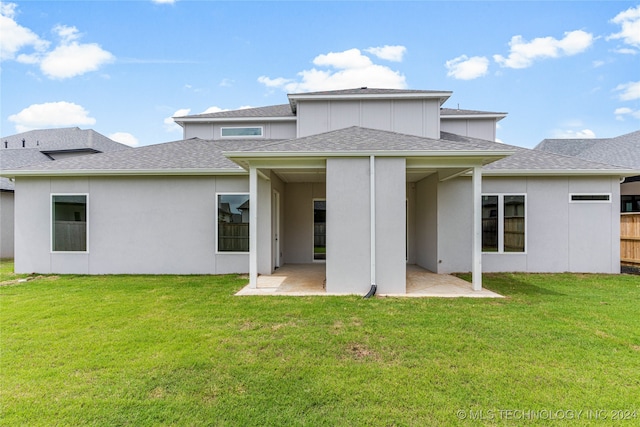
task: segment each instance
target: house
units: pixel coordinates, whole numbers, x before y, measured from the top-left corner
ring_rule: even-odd
[[[0,138],[0,170],[7,170],[34,164],[45,163],[71,157],[125,149],[130,147],[114,141],[92,130],[82,130],[75,127],[71,128],[34,130]],[[14,258],[14,182],[7,178],[0,178],[0,258]]]
[[[575,139],[545,139],[537,145],[535,149],[571,156],[587,160],[610,164],[635,169],[640,169],[640,130],[613,138]],[[640,212],[640,175],[626,178],[621,184],[621,212]]]
[[[406,291],[406,264],[415,264],[437,273],[472,272],[474,290],[482,289],[482,271],[565,272],[619,272],[619,184],[621,177],[639,175],[636,170],[494,142],[496,124],[506,113],[443,108],[451,92],[441,91],[360,88],[289,95],[287,104],[174,118],[185,129],[182,140],[121,151],[68,159],[2,172],[16,181],[16,272],[103,274],[120,273],[211,274],[249,272],[250,286],[256,286],[259,275],[269,275],[284,264],[324,263],[327,293],[366,293],[375,285],[380,293],[401,294]]]

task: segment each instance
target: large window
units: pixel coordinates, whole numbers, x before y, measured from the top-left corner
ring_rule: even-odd
[[[249,194],[217,194],[218,227],[217,246],[217,252],[249,252],[249,224],[250,220],[249,209]]]
[[[495,195],[482,195],[482,248],[483,252],[509,253],[521,253],[525,252],[526,230],[525,212],[526,208],[524,195],[508,195],[499,194]]]
[[[263,127],[221,127],[221,137],[263,137]]]
[[[87,252],[87,195],[52,195],[52,251],[57,252]]]

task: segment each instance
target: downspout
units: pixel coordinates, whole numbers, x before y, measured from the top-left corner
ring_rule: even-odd
[[[376,217],[375,212],[376,200],[375,193],[376,195],[375,178],[375,156],[371,155],[370,158],[370,273],[371,287],[368,293],[363,298],[369,298],[375,295],[377,289],[376,280]]]

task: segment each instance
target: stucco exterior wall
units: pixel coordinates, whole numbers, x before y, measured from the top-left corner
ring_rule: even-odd
[[[438,201],[437,197],[438,187],[437,173],[430,176],[419,181],[416,185],[415,215],[416,219],[415,230],[415,236],[408,235],[410,240],[415,240],[415,264],[434,272],[436,272],[438,267],[438,219],[437,215],[438,209]]]
[[[313,227],[314,222],[313,215],[313,199],[326,199],[325,183],[285,183],[284,188],[284,200],[282,204],[285,210],[282,212],[284,237],[282,250],[284,263],[301,264],[313,262]]]
[[[619,181],[617,177],[537,177],[509,178],[483,177],[483,193],[526,194],[526,253],[483,253],[482,268],[484,272],[516,271],[533,272],[562,272],[619,273],[619,238]],[[463,177],[438,184],[438,215],[439,221],[438,256],[441,261],[438,272],[443,273],[469,271],[471,267],[471,183],[469,178]],[[611,203],[571,203],[568,196],[572,193],[611,193]]]
[[[248,177],[153,177],[119,178],[93,177],[88,178],[22,178],[16,180],[16,271],[22,273],[139,274],[215,274],[239,272],[248,272],[249,254],[215,254],[217,231],[216,192],[248,193]],[[51,253],[50,206],[52,193],[88,193],[88,253]]]
[[[0,193],[0,258],[14,258],[14,192],[2,191]]]
[[[353,126],[365,127],[433,138],[440,138],[439,102],[436,98],[432,100],[391,100],[339,101],[298,101],[297,114],[298,137],[307,136]]]

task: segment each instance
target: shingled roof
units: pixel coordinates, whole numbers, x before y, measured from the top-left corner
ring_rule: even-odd
[[[640,130],[613,138],[575,139],[545,139],[534,148],[538,150],[571,156],[592,161],[633,168],[640,169]]]
[[[263,118],[286,117],[294,118],[295,116],[289,104],[282,104],[278,105],[268,106],[263,107],[249,108],[211,113],[174,117],[175,121],[179,122],[183,119],[217,119],[240,118]]]
[[[67,128],[33,130],[0,138],[0,170],[9,170],[40,163],[53,163],[53,158],[47,155],[56,152],[83,151],[93,153],[117,151],[130,149],[130,147],[114,141],[91,129],[83,130],[77,127]],[[14,183],[5,178],[0,178],[0,190],[14,191]]]

